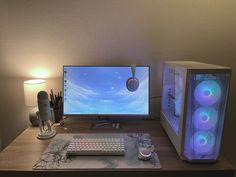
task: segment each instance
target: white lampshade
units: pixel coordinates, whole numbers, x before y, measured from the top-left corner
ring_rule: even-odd
[[[45,80],[37,79],[33,79],[35,80],[30,80],[24,81],[24,88],[25,104],[27,106],[37,106],[37,95],[39,91],[45,91],[46,89],[46,82]]]

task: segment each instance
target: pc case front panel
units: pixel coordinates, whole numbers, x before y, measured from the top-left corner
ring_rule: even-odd
[[[162,100],[162,104],[161,123],[175,147],[178,153],[181,154],[182,139],[183,113],[185,97],[186,75],[187,70],[185,68],[174,65],[164,64],[163,79]]]
[[[190,72],[188,79],[188,87],[187,104],[187,108],[185,127],[185,136],[183,154],[186,159],[190,161],[214,161],[218,158],[220,151],[221,141],[224,121],[227,99],[229,87],[230,74],[229,72],[223,73],[203,72],[198,73],[196,72]]]

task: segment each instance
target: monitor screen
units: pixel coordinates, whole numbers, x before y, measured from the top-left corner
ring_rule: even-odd
[[[63,69],[64,74],[63,75],[64,90],[63,94],[64,102],[63,107],[64,115],[149,115],[149,66],[135,66],[135,73],[134,77],[133,77],[132,72],[132,66],[64,66]],[[129,90],[127,84],[127,79],[134,78],[135,77],[138,81],[138,85],[136,90]]]

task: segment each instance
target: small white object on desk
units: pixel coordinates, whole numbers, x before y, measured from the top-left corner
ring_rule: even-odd
[[[150,160],[151,157],[153,152],[154,152],[154,146],[150,146],[152,147],[139,147],[139,151],[138,158],[141,160]]]

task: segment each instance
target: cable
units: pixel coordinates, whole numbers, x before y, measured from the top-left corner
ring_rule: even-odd
[[[154,96],[150,97],[150,99],[162,98],[161,97],[163,96]]]

